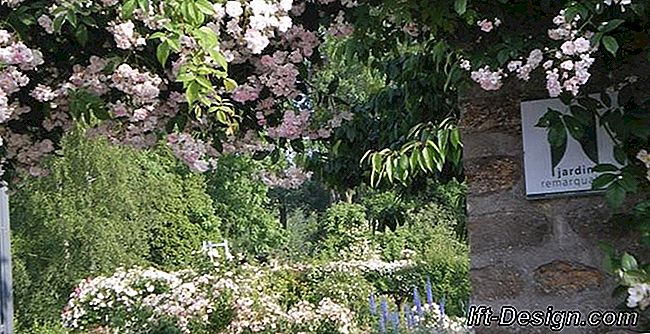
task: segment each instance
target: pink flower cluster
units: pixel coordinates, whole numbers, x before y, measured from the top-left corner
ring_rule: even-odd
[[[194,138],[185,132],[180,134],[171,134],[167,136],[167,143],[171,148],[174,155],[179,159],[187,164],[193,170],[199,172],[204,172],[212,168],[216,167],[217,161],[214,157],[216,155],[216,151],[206,143],[200,140]]]
[[[138,34],[135,30],[135,24],[131,21],[127,21],[122,23],[111,22],[107,30],[113,34],[116,44],[118,48],[127,50],[132,49],[136,47],[141,46],[146,44],[146,40]]]
[[[585,85],[591,76],[589,70],[595,60],[592,55],[598,49],[591,45],[589,38],[594,34],[589,32],[582,34],[578,29],[579,15],[575,16],[572,22],[567,22],[565,18],[565,11],[563,10],[552,20],[557,27],[548,30],[548,36],[553,40],[562,42],[558,49],[553,50],[546,48],[548,55],[550,59],[544,60],[544,52],[539,49],[532,50],[525,61],[521,59],[510,61],[507,66],[508,72],[515,73],[517,78],[528,81],[532,72],[541,65],[546,71],[546,87],[551,97],[557,97],[564,91],[577,95],[581,87]],[[471,72],[471,79],[479,84],[484,90],[499,90],[502,86],[502,79],[508,76],[503,69],[498,68],[493,71],[488,65]],[[468,60],[462,59],[459,66],[470,72],[472,67]],[[483,25],[491,30],[489,21],[479,21],[479,25]]]
[[[484,20],[477,21],[477,25],[481,28],[482,31],[487,32],[491,32],[495,27],[499,27],[501,24],[501,20],[498,18],[494,18],[494,20],[482,19]]]
[[[577,28],[580,17],[576,16],[572,22],[566,22],[563,10],[559,15],[555,17],[553,21],[557,28],[548,30],[549,37],[554,40],[563,41],[559,49],[554,52],[554,60],[549,60],[543,65],[546,70],[547,88],[551,97],[555,97],[560,95],[562,91],[571,92],[574,96],[578,94],[581,86],[585,85],[591,76],[589,70],[595,60],[592,55],[597,49],[591,46],[589,39],[592,34],[588,32],[581,36]]]
[[[29,84],[30,80],[24,72],[34,70],[44,62],[40,51],[28,48],[24,43],[17,41],[13,35],[5,30],[0,30],[0,125],[12,119],[16,119],[21,114],[29,112],[30,108],[22,106],[18,101],[11,100],[13,95]],[[7,158],[14,159],[23,164],[28,164],[39,160],[45,154],[53,150],[51,141],[42,141],[34,145],[29,135],[17,135],[10,132],[4,127],[0,127],[0,148],[5,146],[7,156],[0,158],[0,177],[4,174],[4,164]],[[35,168],[30,170],[31,175],[39,175],[44,172]],[[16,1],[9,5],[15,5],[20,2]]]
[[[290,189],[297,189],[306,181],[312,176],[313,172],[306,172],[300,168],[296,166],[291,166],[279,174],[275,174],[267,171],[262,172],[260,175],[261,179],[267,186],[275,188]]]
[[[138,105],[150,103],[156,100],[160,92],[159,87],[163,80],[157,76],[147,72],[141,72],[127,64],[122,64],[116,69],[111,78],[113,87],[130,96],[131,96],[135,104]]]
[[[471,79],[479,84],[485,90],[497,90],[501,88],[503,84],[502,80],[504,76],[502,69],[492,70],[487,65],[482,68],[471,72]]]

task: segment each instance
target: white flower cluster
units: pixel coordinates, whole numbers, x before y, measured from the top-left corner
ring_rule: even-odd
[[[418,325],[418,329],[424,329],[428,332],[435,333],[458,334],[473,334],[474,330],[466,325],[467,323],[466,319],[462,317],[450,317],[446,314],[442,314],[440,305],[433,303],[432,304],[424,303],[420,311],[414,306],[412,307],[411,312],[413,314],[414,320]]]
[[[646,178],[650,181],[650,154],[645,150],[640,150],[637,155],[637,159],[638,159],[644,163],[647,170]]]
[[[153,102],[158,96],[160,92],[159,87],[162,82],[162,79],[156,75],[146,72],[141,72],[127,64],[121,64],[114,72],[111,78],[113,87],[131,96],[132,98],[138,105]]]
[[[637,283],[628,288],[628,293],[629,295],[627,299],[627,306],[631,308],[639,308],[640,310],[644,310],[650,306],[650,284],[644,283]]]
[[[325,297],[316,304],[305,301],[300,301],[287,310],[282,307],[276,294],[271,293],[267,284],[269,271],[262,270],[258,267],[244,267],[238,274],[228,271],[217,277],[209,275],[199,275],[191,271],[182,271],[169,273],[154,269],[141,269],[119,270],[110,277],[99,277],[82,281],[71,295],[62,315],[64,325],[68,328],[80,330],[94,330],[98,328],[126,334],[140,333],[155,326],[159,319],[171,320],[183,333],[191,333],[190,323],[207,323],[217,304],[222,306],[225,300],[232,309],[235,315],[222,334],[233,334],[267,332],[289,333],[310,332],[327,324],[336,328],[339,334],[356,333],[355,312]]]
[[[100,319],[105,317],[100,315],[113,313],[120,308],[130,314],[130,318],[126,320],[126,326],[135,325],[138,321],[135,310],[141,303],[142,299],[156,292],[156,288],[163,286],[167,289],[174,289],[182,283],[182,279],[175,275],[152,269],[143,269],[136,268],[129,270],[119,270],[110,277],[98,277],[82,281],[75,289],[71,295],[62,315],[64,326],[74,329],[83,329],[87,319],[99,315]],[[124,333],[135,333],[126,328]]]
[[[322,268],[326,271],[355,272],[360,272],[364,273],[369,272],[374,272],[382,274],[387,274],[395,272],[402,269],[414,266],[416,263],[411,260],[400,260],[389,262],[374,258],[376,259],[360,260],[340,261],[330,262]]]
[[[625,7],[623,6],[631,5],[632,1],[633,0],[604,0],[604,2],[607,6],[616,5],[620,5],[621,7],[621,11],[624,12],[625,12]]]
[[[276,30],[281,33],[285,33],[294,25],[288,13],[293,8],[293,0],[261,0],[241,1],[238,0],[234,1],[227,1],[225,5],[215,4],[214,7],[216,14],[215,21],[209,25],[218,35],[221,30],[218,24],[224,24],[229,34],[237,40],[245,43],[252,54],[261,54],[264,49],[270,44],[272,38],[276,37]],[[245,22],[248,23],[244,26],[240,25]]]
[[[135,48],[146,44],[146,40],[136,32],[135,28],[135,24],[131,21],[127,21],[122,23],[114,22],[109,23],[107,30],[112,33],[115,41],[118,48],[127,50]]]
[[[471,72],[471,79],[480,84],[481,88],[485,90],[499,90],[502,86],[502,81],[504,74],[502,69],[498,69],[493,71],[488,65],[475,71]],[[466,63],[460,64],[465,68],[472,68]]]

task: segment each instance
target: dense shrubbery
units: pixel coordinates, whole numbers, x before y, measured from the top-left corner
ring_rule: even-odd
[[[219,237],[218,218],[214,215],[210,197],[205,192],[206,186],[202,176],[187,172],[177,161],[164,153],[139,153],[129,149],[110,147],[102,140],[84,140],[78,135],[71,135],[64,142],[61,156],[51,160],[51,176],[27,181],[11,198],[16,276],[16,297],[20,322],[30,323],[37,320],[58,319],[60,310],[74,284],[90,274],[109,273],[121,265],[129,265],[153,263],[166,269],[191,264],[191,252],[198,250],[203,240]]]
[[[15,262],[14,267],[18,320],[25,333],[65,333],[56,325],[70,292],[85,277],[97,277],[80,285],[81,290],[103,285],[105,289],[124,279],[141,290],[137,314],[116,307],[117,300],[84,300],[77,289],[78,310],[101,306],[96,316],[76,314],[90,325],[123,328],[131,315],[132,329],[142,333],[177,333],[185,327],[196,333],[235,331],[232,326],[241,326],[236,317],[269,317],[288,334],[301,329],[313,333],[334,333],[337,327],[336,317],[347,317],[345,323],[364,333],[377,322],[367,305],[369,295],[385,296],[393,305],[409,300],[414,286],[422,286],[430,277],[435,298],[446,297],[449,314],[461,315],[469,290],[467,276],[467,246],[455,230],[463,220],[451,203],[458,185],[444,187],[433,184],[426,186],[426,191],[385,191],[358,189],[354,203],[338,202],[330,205],[325,187],[313,179],[303,188],[282,193],[283,203],[258,177],[263,163],[244,156],[232,156],[222,159],[215,173],[196,175],[179,163],[163,148],[152,151],[142,151],[110,146],[102,140],[89,140],[75,132],[65,140],[61,155],[50,160],[52,174],[48,177],[30,180],[12,196]],[[194,292],[173,291],[184,286],[181,281],[198,285],[227,279],[226,270],[249,284],[246,291],[265,308],[245,311],[238,301],[247,296],[212,287]],[[200,251],[203,240],[219,241],[223,238],[230,240],[236,259],[229,262],[220,256],[217,270]],[[175,292],[187,297],[186,303],[194,303],[203,298],[210,302],[185,322],[161,307],[175,298]],[[169,286],[152,292],[136,277],[143,276],[170,279]],[[290,318],[299,314],[296,308],[315,314],[309,330]],[[154,266],[171,274],[155,270],[124,271],[117,268],[138,266]],[[286,229],[280,223],[279,205],[285,205],[288,212]],[[320,306],[338,312],[329,319],[318,311]],[[175,306],[188,309],[199,304]],[[198,271],[193,274],[182,270],[189,268]],[[111,293],[101,290],[105,298]],[[99,319],[108,316],[109,322]]]
[[[244,156],[229,156],[221,159],[215,171],[208,174],[208,191],[214,202],[214,206],[218,216],[222,218],[221,231],[232,238],[233,243],[239,248],[253,254],[268,252],[272,249],[276,248],[284,242],[284,235],[280,233],[276,211],[267,195],[269,188],[258,178],[262,168],[261,163]]]

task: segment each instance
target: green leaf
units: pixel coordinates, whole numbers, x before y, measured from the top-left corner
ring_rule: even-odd
[[[169,38],[167,41],[167,42],[172,50],[176,52],[180,52],[181,48],[180,42],[179,41],[179,37],[174,37],[176,38]]]
[[[602,40],[602,42],[607,51],[609,51],[612,55],[616,55],[616,53],[619,47],[617,40],[614,37],[610,36],[604,36]]]
[[[566,127],[569,133],[572,137],[578,141],[580,141],[585,134],[585,132],[583,128],[583,125],[577,119],[573,117],[568,115],[563,115],[563,119],[566,125]]]
[[[576,105],[574,105],[570,107],[571,114],[576,120],[585,125],[588,125],[593,124],[595,119],[593,113],[589,111],[583,107]]]
[[[623,23],[625,22],[624,20],[620,19],[615,19],[605,23],[599,27],[599,31],[606,33],[611,31],[615,29]]]
[[[53,21],[53,31],[59,33],[61,32],[61,27],[62,29],[63,24],[66,19],[65,15],[59,15],[55,17]]]
[[[159,44],[156,52],[157,58],[162,67],[164,68],[165,66],[170,53],[170,47],[168,43],[166,42],[162,42],[164,43]]]
[[[462,15],[466,12],[467,8],[467,0],[455,0],[454,7],[455,10],[458,15]]]
[[[189,85],[186,91],[186,97],[187,101],[190,106],[198,99],[200,89],[200,85],[195,81],[192,81]]]
[[[373,153],[371,160],[372,162],[372,169],[373,173],[379,173],[381,170],[382,160],[382,156],[378,153]]]
[[[460,135],[460,131],[457,129],[453,129],[452,131],[451,129],[450,137],[452,145],[452,146],[457,147],[461,147],[462,145],[462,143]]]
[[[199,44],[207,50],[213,49],[219,45],[218,37],[213,30],[208,27],[204,26],[195,31],[195,35],[199,40]]]
[[[422,156],[424,161],[425,167],[426,167],[428,171],[433,172],[435,163],[433,157],[434,151],[432,147],[430,146],[426,146],[422,151]]]
[[[228,68],[228,64],[227,61],[225,57],[221,52],[216,50],[217,49],[213,49],[209,51],[210,55],[217,63],[220,66],[225,70],[229,69]]]
[[[73,28],[77,28],[78,21],[76,13],[72,10],[69,10],[66,15],[66,18]]]
[[[551,152],[552,168],[556,168],[564,156],[567,146],[567,134],[564,125],[560,122],[561,123],[556,123],[551,126],[548,132],[548,141],[551,146]]]
[[[624,201],[626,196],[626,192],[623,186],[615,182],[610,185],[605,195],[607,201],[610,206],[614,208],[618,208],[622,205]]]
[[[197,0],[195,3],[198,10],[207,15],[212,15],[214,14],[214,10],[211,3],[209,1],[205,0]]]
[[[207,89],[211,91],[213,90],[213,86],[209,79],[207,77],[203,76],[197,76],[195,80],[202,86]]]
[[[179,82],[184,82],[193,81],[196,79],[196,75],[194,73],[188,72],[182,72],[176,77],[176,81]]]
[[[393,183],[393,162],[391,158],[389,157],[388,156],[385,162],[386,174],[390,182]]]
[[[401,155],[400,158],[399,163],[402,170],[408,170],[410,165],[409,161],[409,157],[406,155]]]
[[[631,255],[626,252],[622,257],[621,261],[621,265],[624,270],[627,271],[634,270],[638,269],[638,264],[635,258]]]
[[[122,16],[126,19],[130,19],[133,15],[134,11],[136,7],[136,1],[134,0],[127,0],[123,3],[121,11]]]
[[[412,152],[409,161],[411,170],[415,171],[419,165],[418,155],[419,151],[416,147]]]
[[[137,0],[138,7],[144,12],[147,13],[149,10],[149,0]]]
[[[152,34],[147,38],[152,40],[155,39],[167,40],[167,35],[163,32],[161,32],[160,31]]]
[[[614,157],[617,162],[622,165],[624,165],[627,161],[627,156],[623,147],[619,146],[615,146],[614,149]]]
[[[88,40],[88,33],[87,29],[85,25],[82,24],[78,26],[78,27],[75,31],[75,39],[83,46],[85,46]]]
[[[619,168],[611,164],[600,164],[596,166],[593,169],[594,172],[602,173],[605,172],[618,172],[619,170]]]
[[[224,85],[227,91],[232,91],[238,87],[237,82],[230,78],[225,78],[224,81]]]
[[[602,189],[606,187],[616,179],[616,174],[606,173],[608,174],[604,174],[600,175],[593,180],[592,184],[592,188],[595,189]]]

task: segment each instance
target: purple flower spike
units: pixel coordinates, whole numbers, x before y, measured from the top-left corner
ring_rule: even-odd
[[[388,307],[387,302],[385,298],[382,298],[381,303],[381,310],[380,325],[380,329],[382,333],[386,333],[386,322],[388,319]]]
[[[391,320],[393,327],[393,329],[396,331],[394,332],[398,332],[400,324],[399,313],[397,312],[392,312],[391,316]]]
[[[433,305],[434,302],[433,299],[432,287],[430,279],[427,276],[426,288],[426,292],[427,304],[432,305]]]
[[[414,303],[416,307],[416,311],[419,316],[423,316],[423,310],[421,301],[419,293],[417,287],[414,287],[413,295],[414,301]]]
[[[374,295],[375,294],[371,294],[369,298],[369,305],[371,314],[374,316],[377,314],[377,308],[376,301]]]
[[[414,325],[415,325],[413,315],[410,308],[406,303],[404,306],[404,312],[407,326],[409,330],[412,329],[413,329]]]

